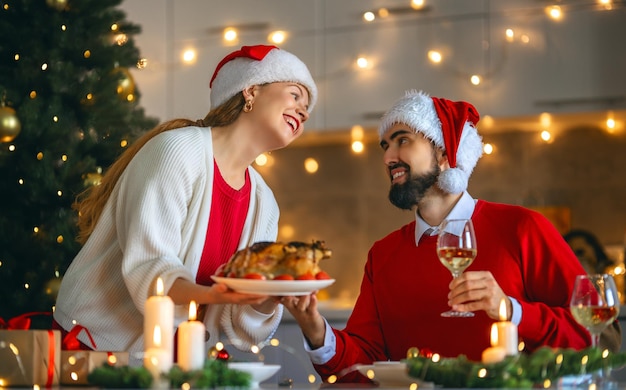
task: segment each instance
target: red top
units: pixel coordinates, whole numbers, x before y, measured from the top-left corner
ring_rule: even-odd
[[[490,327],[494,321],[481,311],[471,318],[442,318],[439,313],[449,309],[447,298],[451,274],[436,257],[436,236],[428,237],[415,246],[415,222],[413,221],[374,244],[369,253],[357,302],[344,330],[333,330],[337,340],[337,353],[327,364],[314,366],[323,379],[346,369],[349,373],[339,380],[345,382],[367,381],[365,377],[350,369],[355,364],[364,364],[387,359],[395,361],[406,358],[408,349],[412,347],[427,349],[444,357],[455,357],[463,353],[471,360],[480,361],[482,351],[489,347]],[[576,275],[585,273],[573,252],[552,224],[540,214],[522,207],[478,201],[472,218],[474,223],[478,246],[478,255],[467,271],[490,270],[505,293],[521,302],[523,313],[519,328],[519,340],[525,342],[526,350],[530,352],[543,345],[581,349],[590,345],[590,334],[575,321],[569,310],[569,300]]]
[[[227,262],[233,254],[237,251],[248,210],[250,199],[251,183],[247,169],[245,176],[245,185],[239,190],[235,190],[226,183],[222,176],[216,163],[214,161],[214,181],[211,208],[206,238],[200,264],[196,278],[196,283],[204,285],[211,285],[215,282],[209,276],[214,275],[219,266]]]

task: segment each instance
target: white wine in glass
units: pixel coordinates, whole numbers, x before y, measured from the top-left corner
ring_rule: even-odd
[[[600,335],[604,329],[616,319],[619,313],[620,303],[615,282],[612,276],[607,274],[596,274],[592,275],[577,275],[570,303],[570,309],[577,322],[587,328],[591,334],[592,338],[592,346],[598,347]]]
[[[442,222],[438,229],[437,254],[441,262],[451,273],[454,279],[458,277],[470,266],[477,254],[476,240],[473,225],[471,219],[450,219]],[[451,310],[440,314],[441,316],[448,317],[473,317],[475,313],[469,312],[462,312]]]
[[[601,332],[616,319],[619,313],[620,303],[615,282],[612,276],[607,274],[593,274],[591,275],[578,275],[575,281],[572,294],[570,301],[570,311],[577,322],[586,328],[590,332],[592,341],[592,346],[598,348]],[[611,379],[605,376],[604,369],[601,369],[590,378],[590,383],[595,384],[597,388],[611,387]]]

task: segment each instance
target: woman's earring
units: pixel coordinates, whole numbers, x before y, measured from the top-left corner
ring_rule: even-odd
[[[252,111],[253,105],[253,104],[252,100],[247,100],[244,106],[243,111],[247,113]]]

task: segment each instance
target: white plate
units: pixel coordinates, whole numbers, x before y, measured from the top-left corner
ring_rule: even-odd
[[[407,372],[406,364],[402,362],[396,362],[387,361],[383,362],[376,362],[371,365],[361,365],[357,367],[359,372],[369,378],[379,383],[380,387],[406,387],[409,385],[414,383],[419,385],[419,388],[434,388],[433,384],[429,382],[424,382],[416,378],[410,377]]]
[[[335,279],[313,280],[262,280],[211,276],[213,280],[219,283],[223,283],[233,290],[244,293],[278,296],[293,296],[306,295],[312,292],[329,286],[335,282]]]
[[[249,373],[251,376],[251,388],[256,388],[260,387],[260,383],[268,379],[280,370],[281,366],[272,364],[264,364],[261,362],[229,362],[227,366],[231,369]]]

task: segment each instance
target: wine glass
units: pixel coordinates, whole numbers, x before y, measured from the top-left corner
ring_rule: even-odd
[[[620,303],[615,282],[612,276],[607,274],[594,274],[590,275],[578,275],[575,281],[573,291],[570,302],[570,309],[577,322],[587,328],[592,335],[592,347],[598,347],[599,343],[600,335],[604,329],[616,319],[619,313]]]
[[[599,346],[600,335],[604,329],[616,319],[619,313],[620,307],[620,303],[615,282],[612,276],[607,274],[591,274],[589,275],[579,275],[576,277],[570,302],[570,311],[577,322],[583,326],[590,332],[592,340],[592,346],[598,348]],[[592,381],[598,383],[604,382],[604,370],[600,370],[599,373],[594,373]]]
[[[450,219],[442,222],[438,229],[437,252],[439,258],[441,262],[451,273],[453,278],[457,278],[463,273],[466,268],[470,266],[477,254],[477,247],[473,224],[471,219]],[[441,313],[441,317],[473,317],[475,313],[469,312],[462,312],[452,310]]]

